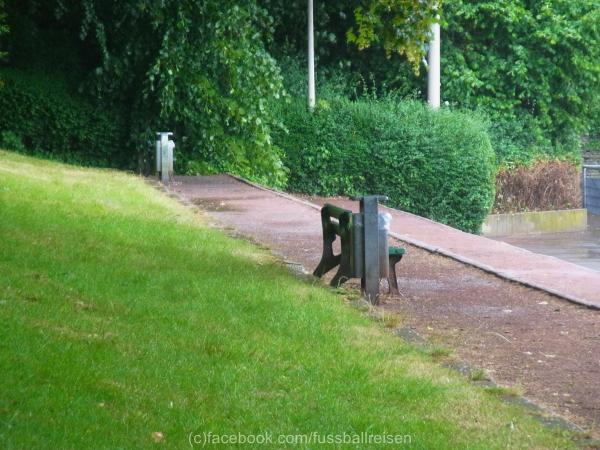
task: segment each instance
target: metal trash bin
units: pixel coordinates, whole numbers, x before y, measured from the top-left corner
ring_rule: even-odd
[[[391,225],[392,217],[389,213],[378,213],[378,230],[379,238],[378,236],[379,246],[379,268],[380,278],[387,278],[389,275],[389,260],[388,256],[389,252],[388,233]]]

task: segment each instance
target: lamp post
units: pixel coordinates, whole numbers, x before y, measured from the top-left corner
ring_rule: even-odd
[[[440,89],[441,82],[440,79],[440,44],[441,40],[440,35],[440,23],[432,23],[431,28],[432,38],[430,42],[428,54],[428,103],[432,109],[439,109],[441,100]]]
[[[316,98],[315,89],[315,80],[314,57],[314,37],[313,14],[313,0],[308,0],[308,27],[307,31],[308,35],[308,107],[311,112],[314,110]]]

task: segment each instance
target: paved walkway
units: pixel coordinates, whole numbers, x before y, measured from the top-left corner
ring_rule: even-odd
[[[504,243],[480,236],[473,235],[409,213],[384,207],[392,216],[391,235],[420,248],[449,257],[509,280],[533,287],[585,306],[600,309],[600,272],[567,262],[554,257],[539,254]],[[187,194],[196,186],[201,186],[203,191],[200,205],[221,213],[236,216],[236,210],[243,209],[246,213],[255,215],[255,227],[264,228],[266,215],[270,215],[270,226],[279,226],[281,221],[295,224],[295,233],[321,234],[318,210],[323,201],[319,199],[308,202],[285,194],[281,194],[255,187],[225,175],[212,177],[178,177],[176,181],[182,184],[174,190]],[[357,202],[336,198],[336,204],[358,212]],[[267,209],[263,205],[265,195],[272,199],[265,203],[277,206]],[[282,231],[281,239],[293,238]]]

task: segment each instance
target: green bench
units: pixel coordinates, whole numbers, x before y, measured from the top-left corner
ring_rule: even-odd
[[[389,268],[388,281],[390,293],[399,294],[398,284],[397,282],[396,265],[403,257],[406,252],[404,248],[391,246],[393,247],[389,247],[388,257],[389,261]]]
[[[388,278],[390,293],[399,293],[397,279],[396,266],[406,252],[405,248],[387,246],[387,231],[380,234],[379,241],[385,244],[379,246],[379,260],[371,263],[371,267],[367,267],[365,244],[365,222],[363,213],[355,213],[331,204],[326,204],[321,210],[321,214],[323,233],[323,254],[319,264],[313,273],[316,277],[320,277],[339,265],[338,271],[329,283],[336,288],[351,278],[361,278],[361,286],[365,291],[365,279],[368,275],[375,276],[375,280],[379,279],[379,275],[372,275],[374,271]],[[333,243],[339,235],[341,242],[341,253],[336,255],[333,251]],[[372,300],[375,304],[377,294],[371,293]],[[387,252],[387,258],[383,257],[383,252]]]

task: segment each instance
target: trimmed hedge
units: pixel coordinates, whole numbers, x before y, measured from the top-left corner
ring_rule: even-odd
[[[63,79],[42,73],[3,69],[0,73],[3,85],[0,89],[0,134],[19,138],[27,152],[41,154],[66,161],[95,166],[124,167],[130,166],[133,159],[124,150],[126,143],[126,134],[123,121],[117,113],[96,106],[81,96],[71,93]]]
[[[275,132],[274,142],[285,151],[284,163],[289,169],[288,189],[292,191],[329,196],[334,195],[383,194],[389,197],[389,205],[471,232],[478,232],[493,203],[495,168],[494,155],[485,126],[470,114],[447,110],[433,111],[419,102],[389,99],[353,101],[337,98],[327,102],[322,100],[313,115],[307,111],[304,100],[296,99],[287,104],[279,104],[281,116],[288,130]]]

